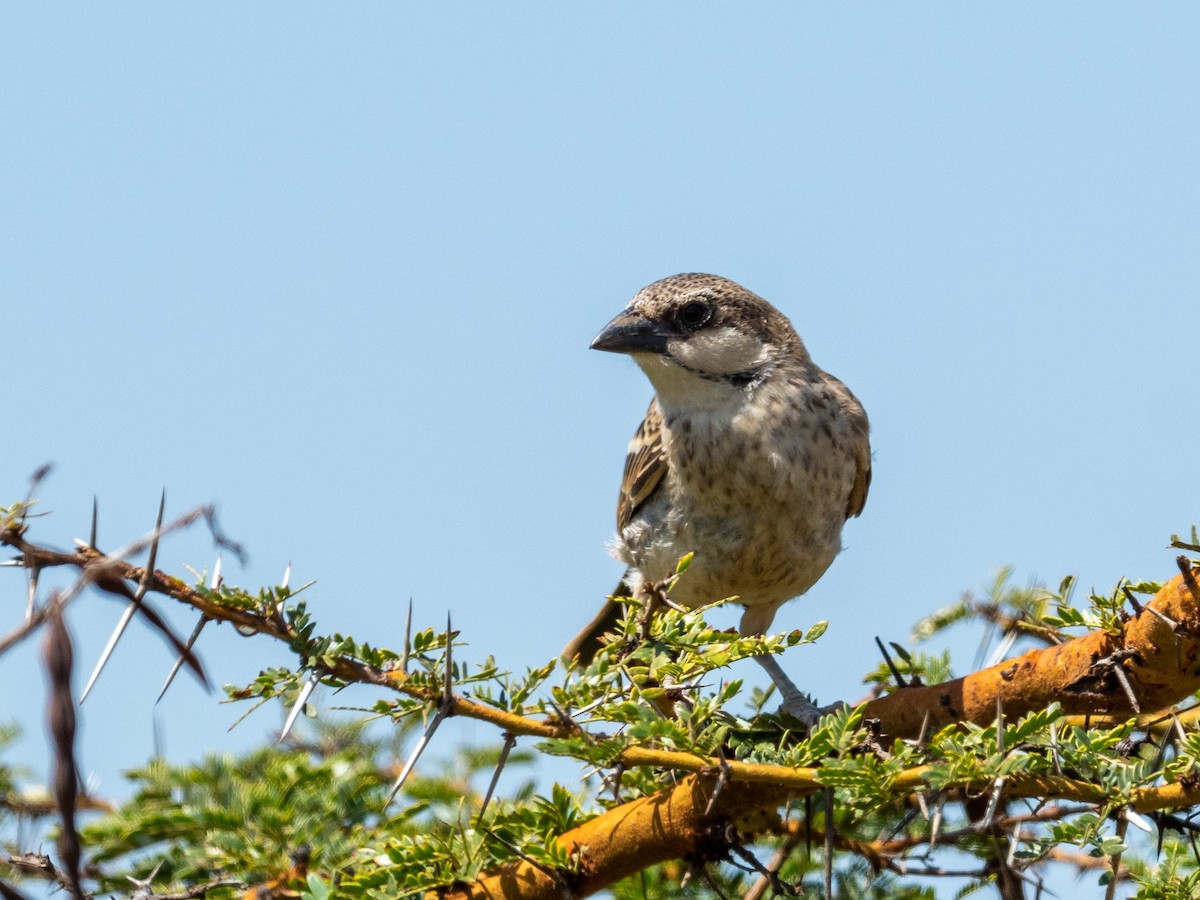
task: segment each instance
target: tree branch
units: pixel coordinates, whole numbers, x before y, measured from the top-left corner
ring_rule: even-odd
[[[1019,717],[1058,701],[1066,713],[1081,715],[1111,714],[1128,719],[1134,712],[1113,668],[1121,666],[1142,710],[1164,710],[1200,689],[1200,601],[1193,578],[1181,575],[1166,583],[1140,613],[1130,618],[1119,635],[1096,630],[1058,645],[1031,651],[1019,657],[946,683],[901,689],[865,704],[864,716],[880,720],[882,732],[893,737],[916,738],[927,714],[932,728],[963,721],[984,725],[995,720],[997,696],[1002,700],[1005,716]]]

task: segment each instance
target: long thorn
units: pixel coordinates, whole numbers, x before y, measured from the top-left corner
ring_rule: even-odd
[[[320,680],[320,675],[314,670],[299,691],[297,698],[285,722],[277,742],[281,743],[286,739],[299,715],[303,710],[310,696]]]
[[[980,822],[976,823],[975,827],[977,831],[984,831],[991,827],[994,821],[1003,793],[1006,782],[1006,776],[1001,776],[996,779],[994,783],[994,787],[983,817]]]
[[[160,702],[187,658],[181,654],[177,658],[162,687],[155,703]],[[221,569],[222,565],[222,556],[219,552],[210,578],[209,587],[210,592],[218,591],[222,583]],[[191,651],[209,619],[206,615],[201,615],[193,631],[185,645],[187,650]]]
[[[407,676],[410,649],[413,603],[411,595],[409,600],[404,639],[404,643],[400,663],[400,668]]]
[[[1131,808],[1127,807],[1123,810],[1123,814],[1131,824],[1148,834],[1153,834],[1153,827],[1151,822]]]
[[[1058,743],[1058,730],[1056,721],[1052,721],[1049,726],[1050,747],[1052,754],[1052,758],[1056,774],[1062,777],[1063,773],[1062,761]]]
[[[84,688],[80,696],[79,703],[82,704],[89,694],[121,637],[135,614],[138,606],[134,603],[130,603],[123,612]]]
[[[33,618],[35,609],[37,589],[40,571],[39,567],[35,566],[30,569],[28,584],[27,601],[25,615],[25,623],[28,624]]]
[[[447,707],[439,709],[427,727],[425,732],[418,741],[401,771],[386,800],[384,806],[385,811],[400,790],[436,730],[447,716]]]
[[[160,497],[160,504],[157,515],[154,536],[150,546],[146,568],[146,577],[142,580],[147,581],[152,577],[154,572],[159,542],[161,535],[164,510],[165,506],[165,486]]]
[[[922,750],[926,749],[927,742],[931,718],[931,714],[930,710],[926,709],[923,718],[917,741],[917,747]]]
[[[875,641],[879,649],[899,688],[907,687],[907,683],[903,676],[889,654],[879,636],[875,636]]]
[[[1017,631],[1013,630],[1004,635],[993,652],[986,665],[989,668],[1002,662],[1012,648],[1019,636]]]
[[[1143,611],[1143,606],[1136,598],[1132,591],[1126,585],[1122,585],[1121,589],[1127,601],[1133,608],[1135,613],[1135,617],[1140,616]]]
[[[723,746],[718,746],[719,765],[720,769],[718,779],[714,787],[702,817],[707,818],[712,812],[719,797],[727,783],[730,777],[731,769],[726,759],[725,751]]]
[[[453,700],[452,688],[453,667],[452,660],[452,631],[450,615],[448,612],[447,618],[445,668],[442,702],[444,708],[448,706]]]
[[[613,767],[613,771],[603,780],[611,789],[614,801],[621,803],[621,796],[620,791],[623,775],[625,771],[625,764],[618,763]]]
[[[442,696],[438,710],[425,732],[419,740],[388,795],[384,805],[385,810],[398,793],[436,730],[449,715],[453,705],[452,680],[453,665],[452,660],[452,628],[449,612],[447,617],[445,671]]]
[[[21,520],[23,524],[28,514],[28,510],[33,500],[33,496],[44,479],[49,475],[53,468],[53,464],[47,463],[41,466],[31,475],[30,479],[29,488],[22,506],[22,515]]]
[[[1141,711],[1136,695],[1133,690],[1121,662],[1115,660],[1112,670],[1126,696],[1133,712],[1140,715]]]
[[[1171,717],[1173,725],[1173,729],[1180,741],[1186,741],[1186,734],[1183,728],[1182,724],[1177,715],[1173,713]]]
[[[1145,607],[1145,611],[1149,612],[1169,627],[1174,633],[1180,630],[1180,624],[1172,619],[1160,610],[1151,605]]]
[[[508,757],[516,742],[516,736],[511,733],[505,733],[504,742],[498,762],[480,808],[477,820],[482,821],[487,808],[497,785],[501,773],[507,762]]]
[[[89,540],[88,547],[93,550],[97,550],[98,518],[98,498],[94,494]]]
[[[944,794],[939,794],[931,820],[929,843],[929,849],[931,853],[936,845],[944,815],[944,810],[946,799]]]
[[[165,681],[155,702],[156,705],[162,699],[185,662],[185,656],[179,654]],[[186,644],[186,648],[190,651],[193,647],[202,631],[209,620],[207,616],[202,615],[196,625]]]
[[[152,542],[150,546],[147,564],[141,581],[131,601],[122,615],[80,696],[79,703],[82,704],[90,692],[144,597],[150,580],[153,576],[165,506],[165,487],[161,495]]]
[[[287,565],[279,587],[285,591],[288,587],[291,575],[291,562],[290,559]],[[281,618],[284,604],[283,598],[276,594],[276,602],[273,606],[272,612],[275,617]]]
[[[998,693],[996,697],[996,735],[997,753],[1004,753],[1004,724],[1002,695]]]

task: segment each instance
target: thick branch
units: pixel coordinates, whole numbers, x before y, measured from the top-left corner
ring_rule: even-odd
[[[577,873],[555,873],[528,861],[515,861],[484,874],[474,883],[447,888],[433,896],[462,900],[484,898],[519,898],[523,900],[560,900],[567,886],[573,896],[585,897],[641,869],[673,859],[704,862],[724,858],[723,825],[732,822],[743,836],[776,830],[774,811],[783,801],[819,791],[818,769],[774,770],[807,778],[807,786],[790,788],[737,781],[738,764],[731,764],[732,779],[721,792],[710,816],[703,815],[716,783],[716,774],[690,774],[675,787],[621,805],[560,836],[555,843],[575,856],[580,865]],[[1102,787],[1083,781],[1059,776],[1014,776],[1005,783],[1006,797],[1054,797],[1099,805],[1112,798]],[[1200,786],[1173,784],[1132,790],[1129,807],[1145,813],[1200,804]],[[929,767],[922,766],[900,773],[892,788],[899,793],[926,790]],[[868,858],[892,848],[864,844],[852,849]],[[992,785],[989,780],[961,785],[967,792],[988,790]]]
[[[1119,636],[1096,630],[1056,646],[1036,650],[956,680],[930,686],[904,688],[866,704],[865,716],[880,719],[883,732],[893,737],[916,737],[927,714],[932,728],[963,720],[982,725],[995,720],[997,696],[1001,699],[1005,716],[1021,716],[1058,701],[1068,714],[1134,714],[1114,668],[1121,666],[1142,710],[1158,710],[1171,706],[1200,689],[1200,595],[1183,575],[1166,583],[1142,612],[1128,620]],[[1175,624],[1175,628],[1149,610],[1153,609]],[[1097,661],[1119,659],[1106,665]]]
[[[648,866],[678,858],[702,863],[726,857],[722,826],[729,821],[753,832],[765,829],[769,822],[765,813],[787,799],[788,791],[763,785],[728,783],[721,792],[709,818],[703,815],[717,781],[716,775],[689,775],[673,788],[621,805],[560,836],[555,843],[579,859],[579,871],[556,875],[527,861],[512,862],[489,873],[470,885],[457,886],[432,896],[461,900],[483,898],[539,898],[558,900],[564,896],[588,896]]]
[[[1117,671],[1119,667],[1142,709],[1164,709],[1200,689],[1200,590],[1190,569],[1164,586],[1145,609],[1127,622],[1119,635],[1097,631],[941,685],[903,689],[867,704],[866,715],[880,720],[883,732],[892,737],[915,737],[927,717],[931,728],[961,720],[983,724],[994,720],[998,696],[1007,716],[1019,716],[1058,701],[1070,715],[1120,715],[1132,711]],[[578,872],[554,873],[527,861],[514,862],[485,875],[476,883],[446,890],[444,897],[562,897],[566,885],[575,896],[588,895],[649,865],[680,858],[702,861],[724,857],[723,826],[732,821],[749,834],[767,829],[780,802],[820,790],[820,769],[803,769],[730,761],[724,765],[730,777],[709,817],[704,814],[717,779],[718,761],[697,754],[630,746],[614,762],[690,772],[676,787],[624,804],[559,837],[556,842],[579,860]],[[568,737],[578,729],[573,723],[529,718],[458,697],[441,698],[439,690],[410,683],[403,672],[381,670],[347,657],[324,657],[320,668],[340,680],[377,684],[429,701],[448,704],[446,712],[485,720],[516,736]],[[151,589],[188,603],[212,619],[228,621],[289,643],[296,639],[281,616],[228,607],[216,597],[156,571],[146,580]],[[88,550],[60,553],[29,545],[18,530],[0,529],[0,541],[21,551],[30,567],[104,565],[104,575],[140,582],[144,570]],[[1103,803],[1112,799],[1100,786],[1061,776],[1013,776],[1006,781],[1005,796],[1057,797],[1088,803]],[[1131,808],[1144,812],[1200,804],[1200,785],[1175,783],[1131,791]],[[918,767],[899,774],[890,788],[899,794],[927,789],[928,768]],[[963,786],[986,791],[990,783]]]
[[[1060,701],[1068,713],[1081,715],[1131,712],[1124,690],[1100,660],[1113,659],[1122,666],[1141,707],[1158,710],[1176,703],[1200,687],[1200,595],[1193,580],[1181,575],[1164,586],[1149,604],[1171,623],[1146,610],[1128,622],[1120,636],[1097,631],[943,685],[906,689],[868,704],[865,714],[881,719],[884,731],[895,737],[917,735],[927,714],[933,727],[964,720],[983,724],[994,720],[998,695],[1007,715],[1021,715]],[[784,799],[814,793],[819,787],[820,769],[793,769],[728,762],[729,780],[710,819],[703,815],[715,782],[706,760],[686,754],[628,748],[620,760],[627,765],[647,764],[689,769],[694,773],[674,788],[620,806],[559,837],[558,844],[579,858],[578,874],[553,873],[525,861],[511,863],[442,895],[453,898],[559,898],[567,886],[575,896],[585,896],[645,867],[671,859],[703,859],[704,840],[736,809],[742,827],[751,832],[765,828],[773,811]],[[1112,799],[1101,786],[1061,776],[1015,776],[1006,780],[1005,796],[1054,797],[1099,805]],[[1131,808],[1146,813],[1200,803],[1200,785],[1188,782],[1133,789],[1129,796]],[[891,788],[898,793],[926,790],[929,768],[921,766],[899,774]],[[968,790],[988,790],[990,782],[962,786]],[[745,820],[758,815],[758,825]]]
[[[1002,698],[1005,715],[1021,715],[1059,701],[1068,713],[1104,717],[1129,713],[1129,704],[1115,677],[1094,665],[1096,660],[1111,658],[1115,651],[1135,651],[1121,663],[1143,710],[1164,709],[1200,689],[1200,592],[1179,575],[1165,585],[1141,613],[1127,622],[1121,636],[1095,631],[1057,646],[1029,652],[1021,657],[944,684],[903,689],[868,703],[864,714],[881,720],[883,732],[892,737],[915,737],[928,713],[932,728],[962,720],[983,724],[994,720],[997,695]],[[212,619],[228,622],[286,642],[293,638],[280,618],[225,605],[217,597],[157,571],[148,579],[151,589],[190,605]],[[143,568],[83,548],[66,554],[29,544],[17,529],[2,529],[0,541],[22,551],[28,565],[85,567],[101,562],[116,576],[138,583],[144,576]],[[577,728],[571,723],[534,719],[454,696],[449,713],[484,720],[512,734],[542,737],[569,737]],[[340,657],[323,659],[323,669],[340,680],[385,686],[431,702],[439,698],[437,689],[408,683],[404,671],[382,671],[356,660]],[[732,761],[727,764],[734,782],[765,784],[805,793],[818,783],[815,771]],[[718,761],[695,754],[634,746],[626,749],[616,761],[628,766],[651,766],[695,773],[714,772]],[[1151,608],[1176,625],[1171,626]]]

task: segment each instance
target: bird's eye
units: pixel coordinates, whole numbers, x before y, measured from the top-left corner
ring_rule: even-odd
[[[710,305],[702,301],[690,301],[679,310],[679,321],[686,328],[692,330],[699,328],[709,321],[711,314]]]

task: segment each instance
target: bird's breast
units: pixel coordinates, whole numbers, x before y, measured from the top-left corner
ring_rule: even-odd
[[[806,407],[774,392],[760,392],[752,402],[730,409],[673,416],[665,411],[663,441],[669,469],[663,486],[620,536],[618,554],[650,580],[660,580],[671,575],[681,555],[695,553],[693,564],[672,591],[672,598],[691,607],[737,594],[746,605],[781,602],[806,591],[828,567],[840,549],[840,533],[856,471],[853,450],[843,442],[837,423],[807,413]]]

